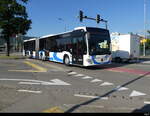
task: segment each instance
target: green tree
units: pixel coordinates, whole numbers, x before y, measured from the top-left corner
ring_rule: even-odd
[[[27,0],[0,0],[0,28],[3,29],[2,34],[3,34],[3,38],[6,40],[7,46],[7,56],[9,56],[10,52],[10,38],[15,35],[18,34],[20,34],[25,35],[27,32],[31,27],[31,22],[32,24],[31,20],[28,19],[28,15],[27,14],[25,4],[29,1]]]

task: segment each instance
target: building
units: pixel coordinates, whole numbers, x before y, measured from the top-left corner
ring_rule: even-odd
[[[14,37],[10,38],[10,52],[22,52],[23,48],[23,40],[29,39],[34,37],[23,36],[18,34],[16,37]],[[2,31],[0,28],[0,52],[6,52],[7,50],[7,46],[6,42],[2,36],[1,31]]]

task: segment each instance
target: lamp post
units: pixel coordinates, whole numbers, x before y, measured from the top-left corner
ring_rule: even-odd
[[[146,39],[146,0],[144,0],[144,39]],[[147,55],[146,54],[145,46],[146,48],[145,43],[145,41],[143,44],[143,56]]]

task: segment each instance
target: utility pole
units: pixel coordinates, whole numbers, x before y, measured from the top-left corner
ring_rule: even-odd
[[[144,39],[148,38],[146,36],[146,0],[144,0]],[[145,46],[146,48],[145,43],[144,41],[143,46],[143,56],[147,55],[146,54],[146,51]]]

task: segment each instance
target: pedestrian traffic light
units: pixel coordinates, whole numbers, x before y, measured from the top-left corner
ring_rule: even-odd
[[[97,23],[101,23],[100,22],[101,18],[100,20],[100,15],[98,14],[96,19]]]
[[[83,11],[80,10],[79,13],[80,22],[84,21],[83,20]]]

